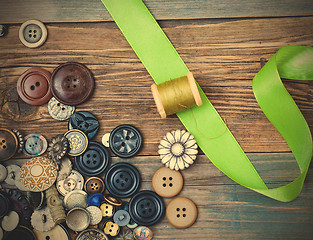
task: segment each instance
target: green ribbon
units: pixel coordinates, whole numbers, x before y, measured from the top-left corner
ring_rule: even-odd
[[[280,77],[301,80],[313,80],[313,48],[301,46],[287,46],[280,49],[268,62],[253,79],[253,91],[260,106],[267,117],[285,139],[294,155],[299,166],[301,173],[293,182],[279,188],[269,189],[263,181],[254,167],[226,125],[200,87],[198,86],[203,104],[202,106],[193,108],[176,114],[187,129],[195,138],[199,146],[214,165],[234,181],[248,188],[274,199],[285,202],[293,200],[300,194],[312,156],[312,137],[308,126],[303,116],[293,100],[283,85]],[[141,0],[101,0],[135,52],[157,84],[186,75],[189,71],[173,46],[149,11]]]

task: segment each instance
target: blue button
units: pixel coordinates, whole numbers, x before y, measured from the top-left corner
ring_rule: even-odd
[[[95,206],[99,207],[103,201],[104,199],[102,194],[101,193],[97,193],[95,194],[94,194],[89,197],[87,202],[89,206]]]
[[[99,123],[97,119],[94,115],[89,112],[85,111],[78,111],[71,116],[68,123],[68,128],[69,130],[74,129],[78,129],[84,132],[87,136],[90,139],[94,137],[98,131],[99,127]]]

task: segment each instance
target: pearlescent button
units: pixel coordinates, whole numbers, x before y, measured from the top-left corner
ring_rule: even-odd
[[[45,137],[40,134],[30,134],[24,137],[24,141],[25,143],[23,152],[27,155],[30,156],[37,156],[41,155],[47,150],[48,144],[48,143]]]
[[[59,121],[63,121],[68,119],[74,114],[75,110],[75,106],[66,105],[58,101],[53,97],[49,100],[48,105],[48,111],[51,117]]]
[[[140,226],[136,228],[133,233],[136,240],[151,240],[153,237],[153,232],[148,227],[142,226]]]

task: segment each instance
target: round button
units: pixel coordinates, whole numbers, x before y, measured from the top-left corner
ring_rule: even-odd
[[[58,101],[53,97],[49,100],[48,105],[48,111],[51,117],[57,120],[62,121],[69,119],[74,113],[75,111],[75,106],[71,106],[63,104]]]
[[[4,236],[3,240],[23,239],[24,240],[36,240],[36,238],[32,231],[28,228],[24,226],[18,226],[17,228],[10,232],[7,232]]]
[[[4,161],[9,159],[13,157],[15,154],[17,150],[18,146],[18,140],[16,136],[12,131],[8,129],[0,128],[0,161]]]
[[[7,175],[7,171],[6,167],[4,167],[1,163],[0,166],[0,182],[2,182],[6,179]]]
[[[134,127],[130,125],[120,125],[113,130],[110,135],[109,142],[110,149],[111,149],[113,153],[122,158],[129,158],[133,156],[138,153],[141,148],[142,144],[142,136],[138,130]]]
[[[105,187],[103,180],[98,177],[89,177],[85,183],[84,188],[86,192],[90,195],[94,194],[95,193],[102,193],[104,191]]]
[[[114,206],[120,206],[122,205],[122,201],[120,199],[112,197],[112,196],[105,194],[104,196],[104,200],[108,203]]]
[[[86,101],[90,96],[93,90],[94,86],[94,78],[91,72],[87,67],[80,63],[74,62],[69,62],[62,64],[56,68],[52,74],[51,80],[50,84],[53,96],[60,102],[67,105],[77,105],[82,103]]]
[[[95,206],[99,207],[103,201],[104,199],[102,194],[100,193],[96,193],[92,195],[88,198],[88,205],[91,206]]]
[[[77,169],[84,175],[91,176],[101,175],[107,169],[110,164],[111,161],[109,151],[101,144],[97,142],[90,142],[86,151],[81,155],[77,157],[75,157],[75,161]]]
[[[52,95],[49,85],[51,74],[46,70],[38,67],[34,67],[29,69],[20,76],[17,82],[17,91],[19,96],[22,100],[28,104],[33,105],[42,105],[47,102],[48,102]]]
[[[38,230],[36,231],[45,232],[51,230],[55,225],[55,223],[52,218],[49,207],[47,205],[46,207],[40,210],[35,210],[32,215],[31,218],[31,223],[34,229]]]
[[[140,226],[136,228],[133,233],[136,240],[151,240],[153,236],[153,232],[147,227],[143,226]]]
[[[112,205],[108,203],[103,202],[100,207],[102,214],[103,217],[109,218],[113,216],[115,212],[115,207]]]
[[[92,240],[90,239],[97,240],[109,240],[109,239],[103,232],[99,230],[94,228],[90,228],[85,230],[76,236],[75,240]]]
[[[102,143],[105,147],[109,147],[109,143],[110,133],[107,133],[103,135],[102,138]]]
[[[29,156],[37,156],[41,155],[47,150],[48,144],[46,138],[40,134],[30,134],[26,136],[25,135],[24,140],[25,143],[23,151],[24,153],[25,154]]]
[[[7,232],[12,231],[18,226],[19,222],[19,215],[14,211],[10,211],[8,215],[4,216],[2,222],[2,229]]]
[[[68,213],[66,219],[66,223],[69,228],[74,231],[82,231],[86,229],[89,226],[90,222],[90,217],[89,213],[86,209],[80,208],[72,208]]]
[[[32,48],[36,48],[40,46],[46,41],[48,33],[46,28],[44,24],[41,22],[37,20],[28,20],[22,24],[19,30],[19,38],[22,43],[27,47]]]
[[[90,221],[90,225],[96,225],[100,223],[102,219],[102,213],[99,207],[94,206],[90,206],[85,209],[89,212],[91,220]]]
[[[127,198],[132,196],[139,189],[140,183],[140,174],[136,167],[130,164],[121,162],[117,163],[110,167],[106,174],[105,178],[105,182],[107,189],[109,193],[116,197],[121,198]]]
[[[49,142],[49,147],[47,151],[47,155],[50,160],[55,161],[53,162],[57,165],[58,169],[61,162],[61,159],[64,157],[68,150],[68,146],[69,144],[67,138],[63,135],[57,135],[57,136],[52,138],[50,144]]]
[[[140,225],[150,226],[160,221],[164,214],[165,210],[165,206],[162,198],[154,192],[150,191],[140,191],[132,197],[129,203],[129,212],[131,217],[134,221]]]
[[[125,225],[129,224],[130,220],[130,216],[128,212],[124,210],[119,210],[114,214],[113,219],[116,224],[120,226],[127,226]]]
[[[6,25],[0,24],[0,37],[4,37],[7,33],[8,31],[8,29]]]
[[[89,112],[85,111],[78,111],[70,117],[68,124],[68,129],[78,129],[82,131],[86,134],[89,139],[93,138],[97,132],[99,128],[99,123],[97,119],[94,115]]]
[[[197,215],[197,208],[195,204],[189,199],[182,197],[178,197],[174,199],[168,204],[168,205],[166,209],[166,216],[170,224],[174,226],[176,228],[186,228],[190,226],[196,221]]]
[[[63,240],[71,240],[71,239],[68,232],[63,225],[55,225],[51,230],[43,232],[35,230],[35,228],[33,231],[36,237],[36,240],[58,240],[56,239]]]
[[[10,207],[10,203],[5,193],[0,192],[0,219],[5,216],[8,212]]]
[[[172,170],[166,167],[163,167],[158,170],[157,170],[153,176],[152,181],[152,185],[155,192],[159,195],[163,197],[167,197],[167,198],[175,196],[180,192],[183,186],[183,178],[180,172]]]
[[[81,190],[74,190],[70,192],[64,197],[64,203],[67,209],[71,209],[79,207],[82,208],[86,208],[88,207],[87,198],[87,193]]]
[[[23,151],[24,147],[24,138],[22,134],[21,134],[19,130],[13,129],[12,130],[12,131],[16,136],[18,140],[18,146],[17,153],[19,153]]]
[[[81,131],[76,129],[72,129],[65,133],[64,136],[68,139],[69,145],[69,150],[68,154],[71,156],[78,156],[82,154],[87,149],[88,143],[88,139],[86,135]]]
[[[70,192],[74,190],[82,190],[83,188],[84,183],[84,179],[82,175],[78,172],[74,170],[72,170],[70,174],[65,179],[57,181],[56,186],[59,193],[64,196],[68,194]]]

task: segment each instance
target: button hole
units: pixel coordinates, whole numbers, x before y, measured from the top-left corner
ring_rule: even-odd
[[[166,187],[166,184],[164,182],[163,187]]]
[[[181,210],[186,211],[186,208],[184,208]]]
[[[183,214],[183,217],[186,217],[186,214]]]
[[[76,85],[73,85],[74,88],[76,88]]]
[[[32,36],[32,34],[29,34],[29,38],[33,37]]]
[[[121,185],[123,188],[125,184],[123,183],[121,183]]]
[[[70,86],[66,86],[69,88],[70,88]]]
[[[106,209],[108,209],[108,206],[106,206]]]
[[[66,110],[64,109],[66,108],[62,107],[62,111]]]
[[[171,187],[174,185],[171,183],[168,185]]]
[[[98,156],[95,154],[93,154],[93,158],[96,158]]]
[[[34,33],[38,32],[36,31],[38,30],[34,30]]]
[[[70,80],[68,77],[67,79],[68,83]]]
[[[31,90],[35,90],[35,86],[33,84],[30,88]]]
[[[128,178],[126,178],[125,181],[128,182]]]
[[[118,178],[116,181],[118,184],[120,182]]]
[[[180,214],[177,214],[177,218],[181,217],[180,216]]]
[[[36,38],[36,35],[33,35],[34,38]]]
[[[87,157],[90,158],[90,154],[87,154]]]
[[[78,79],[74,79],[74,82],[78,81],[76,80]]]
[[[171,177],[169,178],[170,182],[173,178]]]
[[[180,211],[180,208],[178,208],[175,210]]]
[[[112,229],[114,226],[115,225],[111,225]]]
[[[109,231],[110,232],[112,232],[111,228]]]
[[[129,140],[131,138],[128,136],[126,136],[126,140]]]
[[[7,147],[4,145],[3,148],[4,149]]]
[[[40,86],[40,82],[36,82],[36,86],[39,87]]]
[[[122,173],[120,176],[122,179],[124,177]]]
[[[124,147],[126,144],[123,142],[121,145]]]
[[[59,103],[57,103],[57,106],[61,106],[61,104]]]
[[[5,140],[2,140],[3,143],[5,143]]]
[[[90,164],[92,162],[89,160],[88,159],[87,164]]]
[[[166,177],[163,177],[164,182],[166,179]]]
[[[98,161],[93,161],[93,164],[96,164],[97,162]]]
[[[32,30],[29,30],[29,33],[32,33]]]

